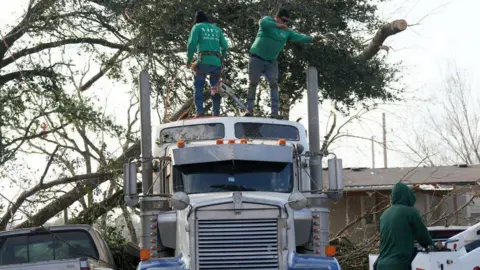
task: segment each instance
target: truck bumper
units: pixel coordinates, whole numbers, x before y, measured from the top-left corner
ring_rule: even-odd
[[[288,263],[287,270],[341,270],[340,266],[336,258],[330,257],[324,257],[316,255],[304,254],[291,253]],[[187,270],[191,269],[184,263],[183,256],[171,258],[162,258],[146,260],[147,261],[141,261],[136,270],[148,270],[152,269],[159,270]]]
[[[289,260],[288,270],[308,270],[312,269],[327,270],[341,270],[340,266],[336,258],[332,257],[326,257],[310,254],[303,254],[291,253]]]
[[[185,262],[182,255],[179,255],[181,256],[170,258],[158,258],[142,261],[140,263],[137,267],[137,270],[148,270],[152,269],[159,270],[189,270],[189,269],[185,263]]]

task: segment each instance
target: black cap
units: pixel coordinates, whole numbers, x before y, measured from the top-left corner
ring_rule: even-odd
[[[207,22],[208,20],[208,16],[202,11],[197,11],[195,15],[195,19],[194,23],[196,24],[198,23]]]
[[[281,17],[285,17],[290,18],[290,13],[287,9],[283,8],[279,9],[276,15],[281,18]]]

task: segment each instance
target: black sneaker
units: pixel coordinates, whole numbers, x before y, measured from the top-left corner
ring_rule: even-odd
[[[242,115],[245,117],[253,117],[253,113],[249,111],[246,112]]]
[[[280,115],[271,115],[270,118],[281,120],[284,120],[284,117]]]
[[[196,115],[197,119],[199,117],[204,117],[205,116],[204,113],[197,113]]]

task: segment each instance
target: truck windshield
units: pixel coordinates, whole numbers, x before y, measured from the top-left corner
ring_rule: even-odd
[[[251,191],[280,192],[287,193],[292,191],[293,187],[293,167],[291,163],[248,161],[231,160],[227,161],[174,166],[174,179],[175,191],[183,191],[189,194],[214,192],[237,191]]]
[[[86,231],[65,231],[48,233],[40,231],[41,232],[21,235],[10,235],[0,237],[0,265],[5,265],[25,263],[33,263],[54,260],[72,259],[84,257],[98,258],[98,254],[92,239]]]

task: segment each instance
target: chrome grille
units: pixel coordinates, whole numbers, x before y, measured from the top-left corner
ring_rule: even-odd
[[[198,220],[198,261],[200,270],[213,269],[278,269],[279,264],[277,219],[271,219],[267,220]]]

